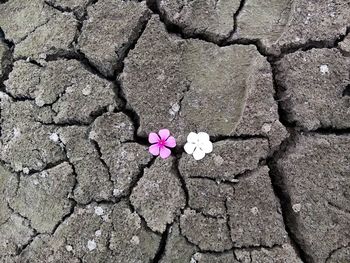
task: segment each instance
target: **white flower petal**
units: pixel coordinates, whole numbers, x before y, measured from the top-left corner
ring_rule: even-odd
[[[200,149],[204,151],[204,153],[209,154],[207,153],[211,153],[213,149],[213,145],[212,142],[208,141],[204,141],[206,142],[202,142],[198,145]]]
[[[196,144],[192,143],[186,143],[184,147],[185,152],[188,154],[193,154],[194,151],[196,147]]]
[[[195,160],[200,160],[204,158],[205,156],[204,150],[203,152],[200,148],[196,148],[194,152],[193,151],[193,156]]]
[[[208,134],[204,132],[199,132],[198,134],[198,138],[199,142],[203,142],[210,141],[210,138]]]
[[[195,132],[190,132],[187,137],[187,142],[193,143],[197,143],[198,141],[198,134],[194,133]]]

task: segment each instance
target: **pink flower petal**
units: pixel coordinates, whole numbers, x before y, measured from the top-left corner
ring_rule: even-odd
[[[176,141],[174,137],[172,136],[171,136],[166,140],[165,145],[166,146],[170,148],[174,148],[176,145]]]
[[[160,150],[160,157],[164,159],[168,158],[170,156],[171,152],[168,148],[164,147],[163,146]]]
[[[160,149],[158,145],[156,144],[154,144],[149,147],[149,151],[152,155],[157,156],[159,155],[160,151]]]
[[[158,133],[161,139],[163,140],[167,140],[170,135],[170,131],[167,129],[161,129]]]
[[[159,137],[156,133],[152,132],[151,132],[148,137],[149,144],[150,142],[151,144],[159,142],[160,138]]]

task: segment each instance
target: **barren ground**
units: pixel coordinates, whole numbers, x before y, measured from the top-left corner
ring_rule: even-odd
[[[0,0],[0,96],[1,100],[0,171],[0,263],[14,263],[81,262],[160,263],[350,263],[350,0],[151,0],[147,1],[93,0]],[[147,134],[168,127],[179,143],[170,159],[153,158],[148,152]],[[196,161],[182,150],[189,131],[203,131],[209,133],[215,149],[201,161]]]

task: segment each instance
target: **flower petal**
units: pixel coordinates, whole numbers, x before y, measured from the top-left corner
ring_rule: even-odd
[[[199,132],[198,134],[198,138],[199,142],[205,142],[210,140],[210,138],[208,134],[204,132]]]
[[[207,154],[212,152],[213,148],[213,146],[212,142],[208,141],[205,141],[198,144],[199,148]]]
[[[194,151],[196,147],[196,144],[192,143],[186,143],[184,147],[185,152],[188,154],[193,154]]]
[[[200,148],[196,148],[194,152],[193,151],[193,156],[195,160],[200,160],[204,158],[205,156],[204,150],[203,152]]]
[[[167,129],[161,129],[158,133],[161,139],[164,140],[168,139],[168,138],[170,135],[170,131]]]
[[[159,155],[160,151],[160,149],[158,145],[156,144],[154,144],[149,147],[149,151],[152,155],[157,156]]]
[[[162,147],[160,150],[160,157],[164,159],[168,158],[170,156],[171,152],[171,150],[166,147]]]
[[[166,146],[170,148],[174,148],[176,145],[176,141],[174,137],[172,136],[171,136],[166,140],[165,145]]]
[[[190,132],[187,137],[187,142],[192,143],[197,143],[198,141],[198,134],[194,133],[195,132]]]
[[[151,132],[148,137],[149,144],[150,142],[151,144],[159,142],[160,138],[159,137],[156,133],[152,132]]]

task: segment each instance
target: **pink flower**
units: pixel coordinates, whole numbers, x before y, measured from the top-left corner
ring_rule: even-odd
[[[168,148],[174,148],[176,145],[176,141],[174,137],[170,135],[170,131],[167,129],[161,129],[157,134],[153,132],[152,131],[149,135],[148,140],[152,145],[149,147],[149,151],[152,155],[156,156],[160,155],[161,158],[165,159],[169,157],[172,151]]]

